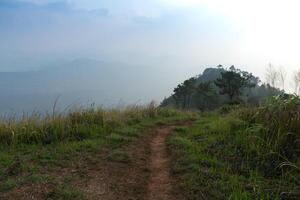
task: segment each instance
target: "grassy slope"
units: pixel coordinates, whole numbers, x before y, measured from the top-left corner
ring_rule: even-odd
[[[225,115],[215,112],[205,114],[190,128],[178,128],[176,133],[169,141],[170,148],[174,154],[173,173],[178,177],[180,184],[180,188],[186,192],[187,199],[210,199],[214,200],[219,199],[249,200],[256,199],[264,200],[283,199],[296,199],[300,197],[299,194],[300,175],[299,170],[299,157],[295,159],[295,168],[290,164],[286,166],[280,165],[286,159],[278,159],[278,156],[274,156],[271,151],[262,140],[261,135],[261,130],[265,128],[262,124],[254,123],[254,124],[241,120],[241,118],[230,114]],[[293,149],[294,153],[298,150]]]
[[[106,149],[109,152],[114,152],[123,145],[133,141],[148,129],[155,126],[180,120],[185,120],[191,118],[191,114],[168,109],[158,109],[151,106],[145,108],[132,108],[122,111],[85,110],[72,113],[66,116],[61,116],[43,119],[39,118],[27,118],[20,122],[2,122],[0,134],[1,141],[0,150],[0,194],[8,192],[16,188],[28,185],[31,187],[34,185],[48,184],[54,187],[46,196],[52,199],[84,199],[84,194],[78,190],[69,187],[68,183],[72,177],[63,177],[57,176],[57,169],[66,168],[73,166],[82,159],[93,161],[94,157],[99,155],[99,151]],[[125,159],[122,154],[112,154],[107,157],[109,159]]]

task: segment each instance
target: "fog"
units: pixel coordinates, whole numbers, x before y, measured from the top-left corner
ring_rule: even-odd
[[[225,5],[222,1],[164,0],[117,0],[111,1],[93,0],[0,0],[0,50],[1,102],[0,111],[17,110],[48,109],[53,103],[56,96],[61,95],[61,104],[66,105],[76,102],[87,103],[95,102],[99,105],[109,106],[121,103],[128,104],[155,100],[159,102],[171,93],[173,88],[180,82],[189,77],[199,74],[207,67],[213,67],[219,64],[226,66],[234,65],[245,70],[250,71],[264,79],[265,66],[270,62],[277,66],[284,66],[289,73],[289,78],[300,65],[296,52],[300,50],[298,15],[296,10],[292,8],[298,5],[295,1],[248,1],[242,4],[238,1],[230,0]]]

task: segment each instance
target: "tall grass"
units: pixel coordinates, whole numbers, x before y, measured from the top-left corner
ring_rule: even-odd
[[[215,112],[203,113],[198,121],[194,126],[187,129],[177,129],[177,133],[170,140],[170,146],[176,158],[173,165],[173,169],[174,173],[178,174],[181,182],[181,188],[186,191],[187,199],[259,199],[263,200],[280,199],[300,199],[300,98],[296,96],[278,96],[271,99],[263,105],[255,107],[227,106]]]
[[[279,96],[273,97],[263,105],[257,108],[244,108],[236,111],[239,117],[249,123],[249,125],[247,129],[243,131],[249,138],[249,146],[252,150],[248,157],[256,162],[257,167],[268,177],[280,177],[285,182],[294,183],[293,189],[281,195],[293,195],[300,196],[300,181],[299,183],[300,175],[300,100],[299,96],[289,95],[284,96]]]
[[[147,119],[152,119],[162,117],[180,116],[180,111],[168,109],[157,108],[154,103],[144,106],[130,106],[124,109],[111,109],[107,110],[93,106],[85,108],[74,109],[65,114],[57,114],[54,107],[53,113],[43,116],[40,114],[36,113],[30,116],[25,115],[20,119],[13,118],[0,120],[0,145],[7,145],[7,146],[23,144],[42,144],[44,145],[54,143],[59,141],[74,140],[83,140],[88,138],[99,137],[104,134],[112,133],[115,130],[123,126],[135,124]]]
[[[262,126],[254,131],[259,132],[256,136],[260,139],[263,146],[268,149],[270,154],[275,154],[280,158],[278,159],[287,162],[296,161],[300,159],[300,97],[291,95],[287,97],[277,96],[272,98],[264,105],[258,108],[250,108],[242,109],[238,111],[238,115],[243,119],[251,124],[261,124]],[[257,126],[251,126],[254,127],[259,127]]]

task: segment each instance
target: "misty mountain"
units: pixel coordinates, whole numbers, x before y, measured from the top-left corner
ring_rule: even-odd
[[[68,62],[64,62],[50,66],[38,71],[16,72],[0,72],[0,112],[11,112],[30,111],[35,110],[42,111],[51,109],[54,102],[58,95],[61,95],[59,102],[61,108],[71,104],[82,105],[86,105],[90,103],[94,103],[105,106],[116,106],[121,103],[124,104],[145,103],[153,100],[160,101],[165,95],[169,93],[175,83],[179,80],[183,78],[180,72],[174,72],[170,78],[169,74],[170,68],[148,67],[127,65],[123,63],[112,63],[89,59],[78,59]]]

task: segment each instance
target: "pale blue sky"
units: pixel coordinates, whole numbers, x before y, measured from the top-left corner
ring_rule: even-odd
[[[158,65],[165,66],[174,66],[174,70],[185,67],[190,75],[200,73],[204,67],[215,66],[219,64],[241,66],[263,77],[265,67],[270,61],[276,65],[284,65],[288,70],[293,71],[300,66],[300,62],[297,54],[300,50],[300,41],[298,36],[300,32],[298,20],[300,16],[297,11],[298,3],[292,0],[280,1],[263,0],[245,1],[230,0],[228,1],[214,0],[95,0],[0,0],[0,71],[14,71],[36,69],[59,60],[69,60],[84,57],[108,61],[115,61],[144,66]]]

